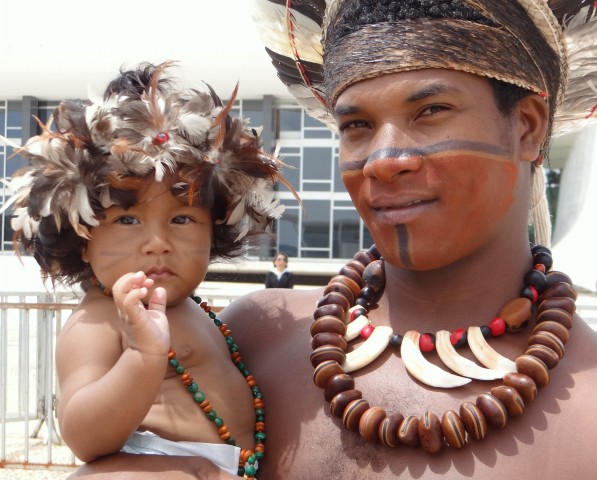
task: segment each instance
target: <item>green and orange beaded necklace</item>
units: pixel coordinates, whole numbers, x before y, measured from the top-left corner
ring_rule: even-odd
[[[256,462],[263,459],[265,450],[264,443],[266,438],[265,429],[265,408],[261,392],[254,379],[247,369],[239,352],[239,348],[235,343],[226,324],[219,320],[211,307],[198,296],[191,295],[192,299],[205,311],[225,338],[233,362],[237,367],[245,379],[252,393],[255,413],[255,444],[254,451],[247,449],[241,449],[239,461],[238,475],[247,479],[253,479],[257,471]],[[184,366],[182,366],[176,358],[176,352],[171,348],[168,354],[169,364],[173,367],[194,400],[205,413],[207,418],[215,424],[220,437],[225,443],[236,446],[236,443],[223,419],[219,416]]]

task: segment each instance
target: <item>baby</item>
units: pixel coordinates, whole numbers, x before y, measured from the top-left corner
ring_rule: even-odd
[[[63,100],[54,114],[55,131],[45,128],[42,134],[29,140],[18,152],[31,162],[12,179],[15,239],[36,258],[44,273],[53,280],[69,284],[81,283],[86,296],[63,328],[56,344],[56,358],[60,393],[58,417],[62,437],[79,459],[88,462],[115,452],[205,456],[228,472],[253,479],[265,449],[264,403],[255,379],[249,373],[231,333],[210,308],[192,293],[206,276],[209,262],[215,258],[230,258],[240,255],[246,242],[265,230],[283,209],[274,195],[273,182],[283,179],[279,173],[280,161],[262,151],[258,133],[228,114],[234,98],[225,107],[213,91],[177,90],[164,72],[170,64],[144,65],[133,71],[124,72],[107,87],[104,99],[90,102]]]

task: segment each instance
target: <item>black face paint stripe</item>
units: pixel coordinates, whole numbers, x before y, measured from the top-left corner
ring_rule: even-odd
[[[366,159],[342,162],[340,165],[341,172],[361,169],[369,162],[386,158],[395,158],[413,156],[424,156],[447,151],[463,151],[476,152],[499,156],[507,156],[507,151],[499,146],[485,143],[459,140],[449,140],[451,141],[440,142],[429,146],[417,148],[406,148],[390,147],[379,149],[374,152]]]
[[[408,246],[409,241],[407,227],[403,224],[398,224],[396,227],[398,237],[398,241],[399,253],[400,259],[404,267],[412,267],[412,262],[409,255]]]

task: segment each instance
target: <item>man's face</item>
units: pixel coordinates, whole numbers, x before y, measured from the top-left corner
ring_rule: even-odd
[[[345,185],[359,213],[367,225],[382,255],[393,265],[420,270],[439,268],[471,254],[489,241],[497,241],[512,228],[526,225],[530,163],[520,161],[520,147],[518,141],[521,129],[516,114],[506,117],[497,110],[491,86],[486,79],[461,72],[433,69],[385,75],[360,82],[350,87],[341,94],[334,109],[340,140],[340,167]]]

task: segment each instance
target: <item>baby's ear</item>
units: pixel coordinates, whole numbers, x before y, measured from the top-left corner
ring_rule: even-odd
[[[537,94],[531,94],[521,99],[516,107],[518,122],[519,120],[520,157],[521,161],[533,162],[539,157],[547,132],[549,113],[549,108],[547,103],[544,98]]]

